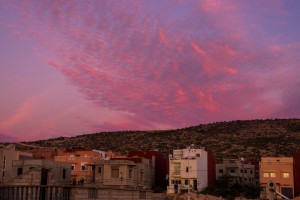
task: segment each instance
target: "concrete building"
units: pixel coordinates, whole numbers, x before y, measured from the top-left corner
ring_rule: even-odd
[[[71,177],[73,184],[77,184],[83,182],[87,182],[92,178],[93,174],[93,170],[92,166],[96,161],[106,159],[107,157],[105,152],[96,150],[88,149],[82,149],[76,148],[78,149],[67,149],[58,151],[56,156],[54,156],[54,161],[70,163],[71,165]]]
[[[96,162],[94,166],[94,176],[93,185],[99,187],[107,187],[125,189],[151,189],[152,184],[151,181],[151,166],[148,159],[142,158],[112,158],[112,160],[101,160]]]
[[[237,183],[244,184],[254,184],[256,183],[255,174],[255,165],[248,163],[243,159],[223,159],[223,163],[217,164],[216,165],[216,178],[218,178],[225,175],[229,175],[231,179],[229,179],[231,184]]]
[[[18,160],[19,158],[19,151],[16,151],[15,149],[15,145],[13,144],[9,144],[11,145],[4,146],[0,148],[0,183],[8,181],[13,176],[12,169],[12,161],[14,160]]]
[[[262,157],[260,163],[260,183],[263,188],[264,192],[262,194],[262,198],[269,198],[269,191],[267,185],[267,184],[271,182],[275,183],[276,191],[290,198],[294,198],[294,182],[293,157]]]
[[[69,163],[64,163],[47,160],[14,160],[12,167],[12,180],[6,184],[19,185],[70,185],[70,181],[71,167]]]
[[[170,155],[169,160],[169,185],[167,189],[167,193],[170,194],[174,193],[178,193],[182,190],[188,189],[189,184],[191,189],[195,191],[200,191],[209,185],[214,184],[215,180],[215,161],[213,156],[211,152],[208,152],[203,149],[187,148],[185,149],[177,150],[173,150],[173,155]]]
[[[148,159],[150,162],[152,170],[152,172],[151,172],[153,180],[152,180],[154,188],[155,187],[157,187],[166,188],[167,184],[167,179],[166,179],[168,175],[169,163],[168,158],[165,157],[161,152],[155,151],[131,151],[133,152],[129,152],[128,157],[142,157]]]
[[[294,193],[295,197],[298,196],[300,196],[300,152],[298,152],[296,153],[295,154],[293,158],[294,158]]]

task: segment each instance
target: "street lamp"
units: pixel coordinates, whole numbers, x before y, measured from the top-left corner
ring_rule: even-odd
[[[191,144],[188,148],[188,200],[190,200],[190,168],[189,164],[190,156],[190,151],[193,147],[194,149],[194,144]]]

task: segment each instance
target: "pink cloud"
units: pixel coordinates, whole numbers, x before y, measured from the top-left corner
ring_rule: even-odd
[[[126,1],[117,3],[112,1],[80,2],[71,1],[61,2],[51,2],[31,1],[26,3],[14,5],[21,14],[22,20],[21,28],[27,30],[29,35],[39,41],[42,46],[54,55],[46,60],[49,64],[58,70],[67,78],[68,82],[76,86],[81,94],[90,102],[99,107],[104,107],[121,112],[133,113],[134,117],[126,115],[98,121],[99,127],[88,121],[87,126],[111,129],[116,126],[122,129],[127,128],[179,127],[202,122],[242,118],[267,117],[284,107],[278,102],[283,92],[294,85],[288,79],[280,78],[275,72],[291,73],[281,69],[289,59],[283,51],[286,51],[295,56],[300,47],[290,47],[280,44],[275,35],[270,40],[263,25],[259,23],[259,18],[254,18],[249,26],[248,22],[252,16],[244,2],[236,1],[210,1],[170,2],[163,2],[171,11],[158,7],[150,2],[136,2],[131,4]],[[137,119],[141,121],[140,125],[135,125]],[[277,81],[283,86],[273,85]],[[246,15],[244,10],[250,13]],[[273,74],[269,78],[268,73]]]

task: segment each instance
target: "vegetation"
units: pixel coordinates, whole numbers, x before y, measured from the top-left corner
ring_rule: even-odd
[[[145,131],[134,131],[106,132],[82,135],[74,137],[62,137],[31,142],[24,142],[27,146],[22,145],[18,146],[19,149],[30,148],[36,146],[54,148],[70,148],[76,146],[104,150],[106,151],[111,150],[124,155],[133,150],[157,150],[162,152],[166,155],[170,154],[173,149],[179,149],[184,148],[191,144],[195,144],[196,147],[204,147],[208,150],[212,151],[218,162],[223,158],[237,158],[242,157],[249,159],[256,160],[263,156],[292,156],[295,152],[300,151],[300,119],[270,119],[268,120],[255,120],[224,122],[220,122],[209,124],[195,126],[181,129],[171,130]]]
[[[203,194],[207,194],[217,196],[221,196],[226,199],[233,199],[236,197],[241,196],[245,197],[249,199],[254,199],[259,198],[261,190],[261,187],[258,185],[248,184],[244,185],[240,183],[236,183],[232,184],[230,182],[230,178],[232,178],[228,175],[225,175],[217,179],[215,186],[209,186],[202,191],[200,192]]]

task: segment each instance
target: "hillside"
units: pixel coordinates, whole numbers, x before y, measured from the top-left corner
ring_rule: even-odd
[[[84,147],[105,150],[110,150],[126,154],[126,152],[134,150],[159,150],[167,155],[174,149],[184,148],[190,144],[195,144],[196,147],[204,147],[208,150],[212,151],[217,159],[226,158],[233,158],[244,157],[248,159],[256,159],[262,156],[292,156],[296,151],[300,151],[300,119],[276,119],[272,120],[257,120],[222,122],[195,126],[176,130],[154,131],[133,131],[111,132],[106,132],[82,135],[68,138],[63,137],[46,140],[42,140],[33,142],[25,142],[25,144],[37,146],[57,148]],[[24,145],[18,148],[25,148]]]

